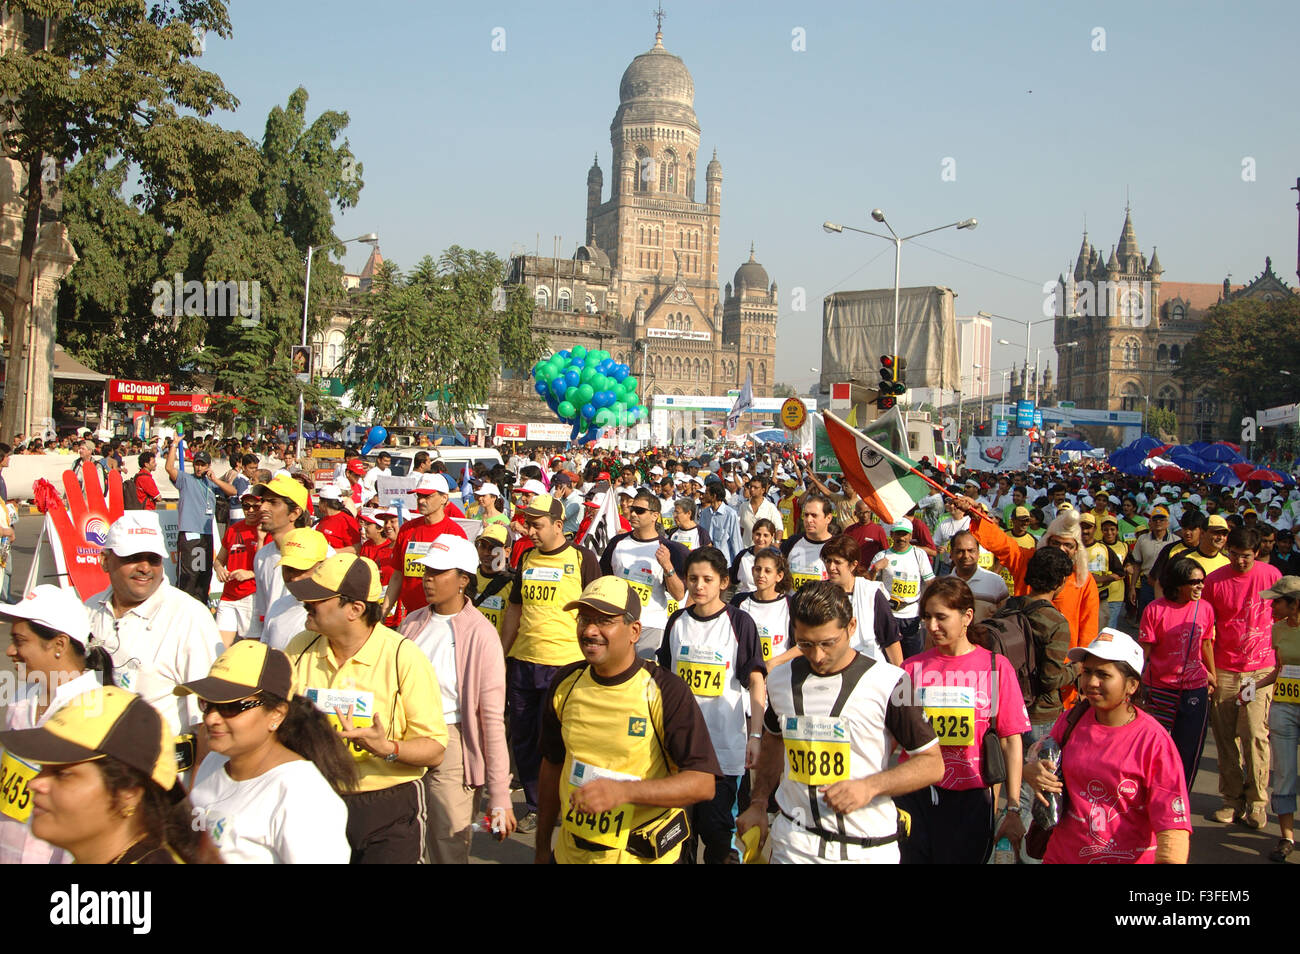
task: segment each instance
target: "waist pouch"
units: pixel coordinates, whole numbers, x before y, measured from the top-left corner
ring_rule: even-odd
[[[629,831],[626,852],[635,857],[648,860],[656,860],[665,856],[690,836],[690,829],[686,813],[682,808],[672,808]],[[572,835],[575,847],[585,851],[610,851],[609,846],[597,844]]]

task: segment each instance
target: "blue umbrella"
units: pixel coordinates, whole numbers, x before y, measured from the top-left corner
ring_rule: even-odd
[[[1203,460],[1216,463],[1237,463],[1243,460],[1242,456],[1224,444],[1212,444],[1196,451]]]
[[[1163,446],[1164,443],[1149,435],[1144,435],[1140,438],[1126,446],[1132,448],[1140,449],[1144,454],[1155,448]]]
[[[1220,465],[1211,475],[1208,480],[1210,484],[1222,486],[1237,486],[1242,483],[1241,479],[1226,465]]]
[[[1086,441],[1072,439],[1068,439],[1058,443],[1055,448],[1059,451],[1078,451],[1083,452],[1090,451],[1094,448]]]
[[[1114,452],[1107,458],[1108,464],[1124,473],[1141,476],[1146,472],[1140,467],[1141,461],[1145,459],[1146,455],[1144,451],[1130,447],[1125,447]]]
[[[756,441],[761,442],[786,443],[790,443],[790,436],[783,428],[771,428],[756,431],[749,435]]]
[[[1214,465],[1205,460],[1189,447],[1183,446],[1174,446],[1164,456],[1183,469],[1195,473],[1209,473],[1215,469]]]

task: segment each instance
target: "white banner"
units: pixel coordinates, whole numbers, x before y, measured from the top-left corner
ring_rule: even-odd
[[[1300,404],[1293,403],[1257,411],[1256,422],[1258,427],[1267,427],[1288,424],[1297,424],[1300,420]]]
[[[967,441],[965,467],[969,470],[998,473],[1026,469],[1029,462],[1029,441],[1027,437],[995,436],[972,436]]]
[[[572,430],[572,426],[556,422],[547,423],[528,423],[526,432],[528,441],[552,441],[563,444],[568,444]]]
[[[403,517],[416,511],[416,500],[413,490],[419,480],[419,475],[408,475],[397,477],[377,477],[375,481],[376,498],[372,505],[386,509],[391,508],[399,510],[399,516]]]

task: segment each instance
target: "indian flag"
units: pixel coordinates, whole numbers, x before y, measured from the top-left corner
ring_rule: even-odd
[[[920,499],[932,491],[923,478],[911,472],[917,465],[905,456],[906,446],[890,450],[828,411],[823,414],[827,435],[842,469],[844,478],[861,496],[870,509],[885,523],[892,523],[904,517]]]

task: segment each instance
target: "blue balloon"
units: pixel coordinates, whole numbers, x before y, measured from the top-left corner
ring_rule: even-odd
[[[592,403],[582,405],[581,412],[584,418],[593,419],[598,411]]]
[[[570,360],[571,355],[570,351],[566,349],[559,352],[558,354],[562,361],[566,363]]]
[[[583,443],[593,442],[599,439],[601,428],[593,425],[582,438]]]
[[[564,375],[568,387],[577,387],[580,383],[580,374],[578,370],[574,368],[569,368]]]
[[[368,455],[374,448],[383,444],[388,436],[387,430],[383,426],[375,425],[369,431],[361,451],[362,455]]]
[[[627,365],[619,363],[621,364],[616,365],[612,372],[612,376],[618,381],[622,381],[627,377],[630,372],[630,370]]]
[[[540,380],[535,383],[535,390],[538,395],[545,398],[549,390],[545,382]]]
[[[612,359],[606,358],[599,363],[597,367],[599,372],[606,375],[610,374],[615,363]]]
[[[595,393],[592,403],[598,408],[603,408],[613,403],[614,397],[612,392],[608,391],[600,391]]]
[[[557,399],[563,398],[569,386],[567,379],[562,376],[557,376],[551,383],[550,389]]]

